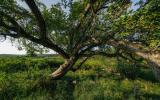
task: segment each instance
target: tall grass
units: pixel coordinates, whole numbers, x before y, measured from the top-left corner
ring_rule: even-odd
[[[153,74],[149,68],[140,68],[140,70],[136,72],[137,76],[134,80],[129,78],[126,76],[122,76],[117,68],[117,64],[114,58],[110,59],[102,57],[94,57],[88,60],[78,71],[74,72],[70,72],[61,79],[59,80],[51,80],[48,76],[57,66],[63,63],[63,59],[57,56],[58,57],[42,57],[44,58],[38,57],[37,58],[31,57],[1,57],[0,60],[0,100],[160,100],[160,84],[154,78]]]

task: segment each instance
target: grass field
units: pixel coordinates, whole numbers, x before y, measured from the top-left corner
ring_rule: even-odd
[[[129,67],[124,70],[130,74],[124,74],[120,72],[116,62],[115,58],[94,57],[90,59],[83,65],[81,69],[75,72],[70,72],[61,79],[59,80],[50,80],[48,75],[59,65],[63,63],[63,59],[58,56],[50,57],[39,57],[33,58],[35,57],[15,56],[2,56],[0,59],[0,100],[160,100],[160,82],[156,81],[152,72],[149,68],[144,66],[133,69]],[[124,64],[125,65],[121,65],[122,68],[128,66]],[[133,74],[131,78],[126,75]]]

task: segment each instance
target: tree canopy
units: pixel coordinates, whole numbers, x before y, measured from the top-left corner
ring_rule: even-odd
[[[159,56],[160,44],[160,0],[140,0],[136,4],[137,10],[132,6],[135,1],[127,0],[62,0],[55,4],[50,7],[48,7],[38,0],[21,0],[26,3],[28,7],[23,7],[19,5],[16,0],[0,0],[0,35],[3,37],[8,37],[15,38],[19,39],[23,46],[29,47],[28,43],[38,48],[43,47],[51,49],[55,51],[59,54],[65,59],[65,63],[59,67],[56,71],[50,75],[54,78],[58,78],[64,75],[70,70],[75,70],[79,67],[74,68],[75,63],[79,60],[81,60],[80,66],[90,57],[96,55],[103,55],[109,57],[120,57],[128,59],[137,60],[137,55],[144,59],[159,67],[160,65],[159,58],[151,57],[153,54],[155,57],[155,54]]]

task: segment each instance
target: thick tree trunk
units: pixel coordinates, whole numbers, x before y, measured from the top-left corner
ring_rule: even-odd
[[[158,52],[148,52],[147,54],[146,50],[142,49],[144,50],[141,49],[144,48],[141,44],[130,43],[126,41],[121,41],[118,43],[114,41],[111,42],[111,43],[116,46],[118,47],[118,46],[125,50],[126,51],[133,53],[143,58],[147,61],[149,66],[150,66],[152,70],[155,75],[156,79],[160,81],[160,52],[156,51]]]
[[[71,59],[66,59],[64,63],[61,65],[60,66],[58,69],[51,74],[52,79],[58,79],[62,77],[73,67],[77,60],[77,58],[69,58]]]
[[[158,65],[153,62],[149,62],[149,66],[150,65],[152,70],[154,74],[156,79],[159,81],[160,81],[160,65]]]
[[[151,68],[154,74],[156,79],[159,81],[160,81],[160,54],[158,53],[149,53],[137,52],[136,54],[146,59],[148,63],[148,64]]]
[[[150,57],[150,61],[149,59],[148,63],[151,67],[152,70],[154,74],[156,79],[159,81],[160,81],[160,54],[151,54]]]

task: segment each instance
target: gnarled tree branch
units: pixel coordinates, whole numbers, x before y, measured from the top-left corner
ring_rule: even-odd
[[[88,59],[90,57],[84,57],[80,63],[75,67],[77,68],[75,68],[70,69],[74,72],[78,70]]]
[[[36,43],[43,45],[45,47],[55,50],[57,52],[66,59],[70,58],[69,57],[69,55],[57,45],[48,40],[40,39],[35,37],[31,35],[31,33],[26,32],[16,21],[14,18],[8,15],[3,13],[4,12],[0,12],[1,13],[3,17],[7,18],[7,20],[13,25],[11,26],[7,26],[3,21],[3,24],[0,24],[4,26],[3,27],[7,28],[9,30],[16,32],[18,37],[22,37]],[[9,37],[9,34],[5,34],[8,35]],[[15,28],[12,28],[13,27]]]
[[[41,13],[36,4],[34,0],[25,0],[25,1],[35,16],[38,22],[38,23],[40,30],[41,35],[40,36],[41,39],[47,39],[46,25],[45,21]]]

